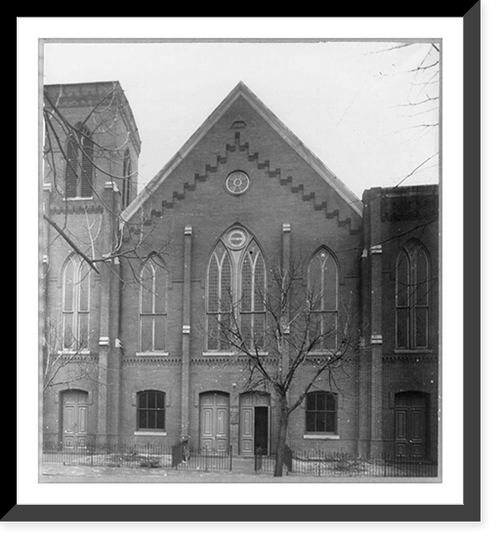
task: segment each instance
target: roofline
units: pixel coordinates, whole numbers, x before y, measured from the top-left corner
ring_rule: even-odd
[[[362,216],[362,203],[358,197],[311,151],[303,143],[241,80],[193,134],[180,149],[142,190],[121,216],[126,222],[157,189],[165,178],[170,175],[194,147],[223,115],[238,97],[242,96],[271,126],[329,185],[336,190],[358,215]]]
[[[49,87],[67,87],[76,86],[99,85],[104,85],[115,84],[121,85],[119,80],[98,80],[94,81],[86,81],[78,82],[62,83],[58,83],[44,84],[43,86],[44,88]]]
[[[56,88],[67,89],[73,87],[93,87],[98,86],[104,88],[108,87],[108,86],[117,90],[116,96],[123,106],[122,117],[131,135],[131,139],[138,154],[140,153],[142,141],[141,140],[139,130],[129,102],[122,86],[119,80],[108,80],[106,81],[82,82],[43,84],[43,90]]]

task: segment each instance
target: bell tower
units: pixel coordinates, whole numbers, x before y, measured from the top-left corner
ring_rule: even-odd
[[[138,130],[130,107],[119,82],[105,82],[45,86],[43,90],[43,180],[41,188],[40,230],[41,300],[42,370],[44,409],[44,439],[62,441],[62,426],[67,421],[49,407],[49,403],[58,403],[65,392],[79,391],[86,399],[87,416],[82,425],[84,432],[74,441],[112,441],[118,433],[119,389],[121,346],[119,338],[121,294],[120,284],[119,227],[121,213],[137,195],[137,169],[141,143]]]

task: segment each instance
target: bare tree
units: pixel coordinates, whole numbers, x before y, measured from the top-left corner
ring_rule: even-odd
[[[423,53],[419,55],[415,65],[411,68],[389,73],[380,73],[384,77],[403,77],[407,79],[408,90],[402,101],[396,105],[401,110],[401,118],[404,122],[401,130],[408,134],[407,144],[421,144],[427,139],[432,137],[437,139],[440,120],[441,70],[441,54],[439,42],[422,43],[418,41],[395,43],[392,47],[382,49],[372,54],[396,53],[400,51],[416,52],[421,48]],[[395,188],[429,168],[436,167],[436,157],[439,161],[439,154],[436,143],[429,147],[436,147],[436,152],[429,151],[429,155],[425,157],[395,184]]]
[[[65,107],[63,87],[44,88],[43,111],[43,184],[50,187],[50,197],[44,199],[41,215],[41,230],[45,231],[42,250],[48,257],[55,243],[65,244],[82,262],[79,281],[84,284],[91,274],[108,275],[123,286],[127,285],[124,276],[130,276],[129,281],[146,289],[150,288],[150,281],[141,271],[142,265],[150,261],[164,267],[169,247],[169,238],[162,237],[163,244],[159,248],[156,230],[162,218],[150,224],[141,212],[136,219],[125,221],[122,213],[135,196],[137,172],[133,167],[129,150],[137,144],[138,136],[130,132],[123,120],[128,114],[121,87],[113,82],[98,102],[80,106],[76,115],[71,108]],[[42,267],[41,282],[44,302],[40,312],[43,321],[42,344],[42,368],[44,393],[55,385],[85,380],[101,385],[104,379],[96,373],[95,363],[88,355],[88,340],[83,341],[77,336],[69,336],[72,327],[65,324],[64,317],[50,312],[51,300],[48,296],[49,277],[60,270],[47,256]],[[106,195],[105,184],[112,187]],[[125,265],[128,272],[122,272]],[[115,265],[118,260],[122,267]],[[74,212],[76,204],[79,212]]]
[[[43,367],[43,380],[42,382],[44,395],[50,389],[58,386],[70,384],[85,380],[98,382],[98,378],[96,362],[91,358],[82,354],[84,351],[84,345],[80,343],[76,345],[69,354],[64,348],[64,338],[61,333],[59,325],[50,318],[47,319],[45,335],[42,338],[42,346],[45,351],[44,356],[46,360]],[[66,372],[62,379],[59,377],[62,372],[71,366],[71,370]]]
[[[306,279],[307,271],[302,262],[274,269],[271,273],[271,283],[266,287],[261,287],[256,293],[261,309],[261,322],[250,321],[244,317],[245,296],[235,300],[228,291],[225,306],[221,307],[224,317],[214,318],[213,337],[235,351],[234,361],[243,361],[246,369],[245,391],[271,391],[277,403],[279,424],[274,477],[282,476],[290,416],[304,401],[309,392],[313,390],[320,379],[328,381],[329,390],[338,392],[337,373],[346,369],[358,347],[358,333],[351,301],[346,302],[338,312],[325,313],[321,309],[326,293],[322,287]]]
[[[84,118],[75,123],[59,107],[58,102],[45,90],[44,95],[43,115],[45,139],[43,152],[44,162],[44,179],[51,184],[57,197],[67,207],[62,223],[58,224],[50,216],[46,208],[42,217],[71,248],[83,258],[95,272],[99,272],[97,263],[111,264],[117,256],[124,261],[144,261],[153,255],[160,256],[168,251],[168,242],[160,251],[155,243],[154,250],[151,242],[155,237],[155,227],[146,228],[140,216],[135,222],[123,221],[122,212],[130,202],[132,179],[137,176],[137,171],[133,171],[126,159],[128,146],[131,141],[131,134],[118,129],[117,113],[120,89],[114,84],[112,88],[96,105],[89,106]],[[99,252],[99,239],[103,234],[102,221],[88,225],[85,238],[77,237],[68,224],[69,209],[68,202],[76,196],[92,197],[92,204],[99,204],[115,222],[116,226],[111,244],[106,251]],[[120,187],[121,200],[119,205],[111,204],[103,197],[102,188],[95,185],[92,179],[94,172],[109,181],[113,181]],[[135,232],[128,237],[134,241],[124,247],[123,236],[130,228]],[[86,201],[79,203],[86,208]]]

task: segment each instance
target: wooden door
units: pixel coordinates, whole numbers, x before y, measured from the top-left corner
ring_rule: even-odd
[[[208,449],[214,451],[221,451],[225,452],[228,450],[229,434],[229,395],[222,393],[204,393],[200,395],[200,441],[202,449]]]
[[[240,455],[254,455],[258,446],[263,455],[269,454],[269,395],[262,393],[248,393],[240,396]]]
[[[411,459],[426,459],[427,429],[427,394],[418,392],[406,392],[404,393],[398,393],[395,398],[395,452],[397,457],[403,457]]]
[[[254,407],[250,405],[242,405],[240,411],[240,454],[245,455],[254,455]]]
[[[88,392],[73,390],[62,393],[62,434],[63,448],[66,450],[75,450],[85,448],[87,444],[88,426]]]

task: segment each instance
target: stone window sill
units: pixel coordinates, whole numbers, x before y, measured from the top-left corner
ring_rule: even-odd
[[[136,352],[136,356],[141,357],[147,356],[149,357],[154,356],[158,357],[159,356],[169,356],[169,354],[168,352],[156,351],[149,351],[147,352]]]
[[[328,434],[305,434],[302,439],[321,440],[336,440],[340,439],[340,435]]]
[[[143,430],[145,431],[135,431],[134,434],[136,436],[167,436],[167,432],[163,431],[149,431]]]
[[[433,353],[433,349],[423,348],[419,349],[394,349],[394,353],[397,354],[409,354],[428,353]]]
[[[206,357],[216,357],[227,356],[225,357],[234,356],[239,356],[243,357],[246,355],[244,352],[224,351],[205,351],[202,355]],[[261,356],[267,356],[269,352],[259,352],[260,357]],[[256,352],[251,352],[249,353],[253,354]]]

